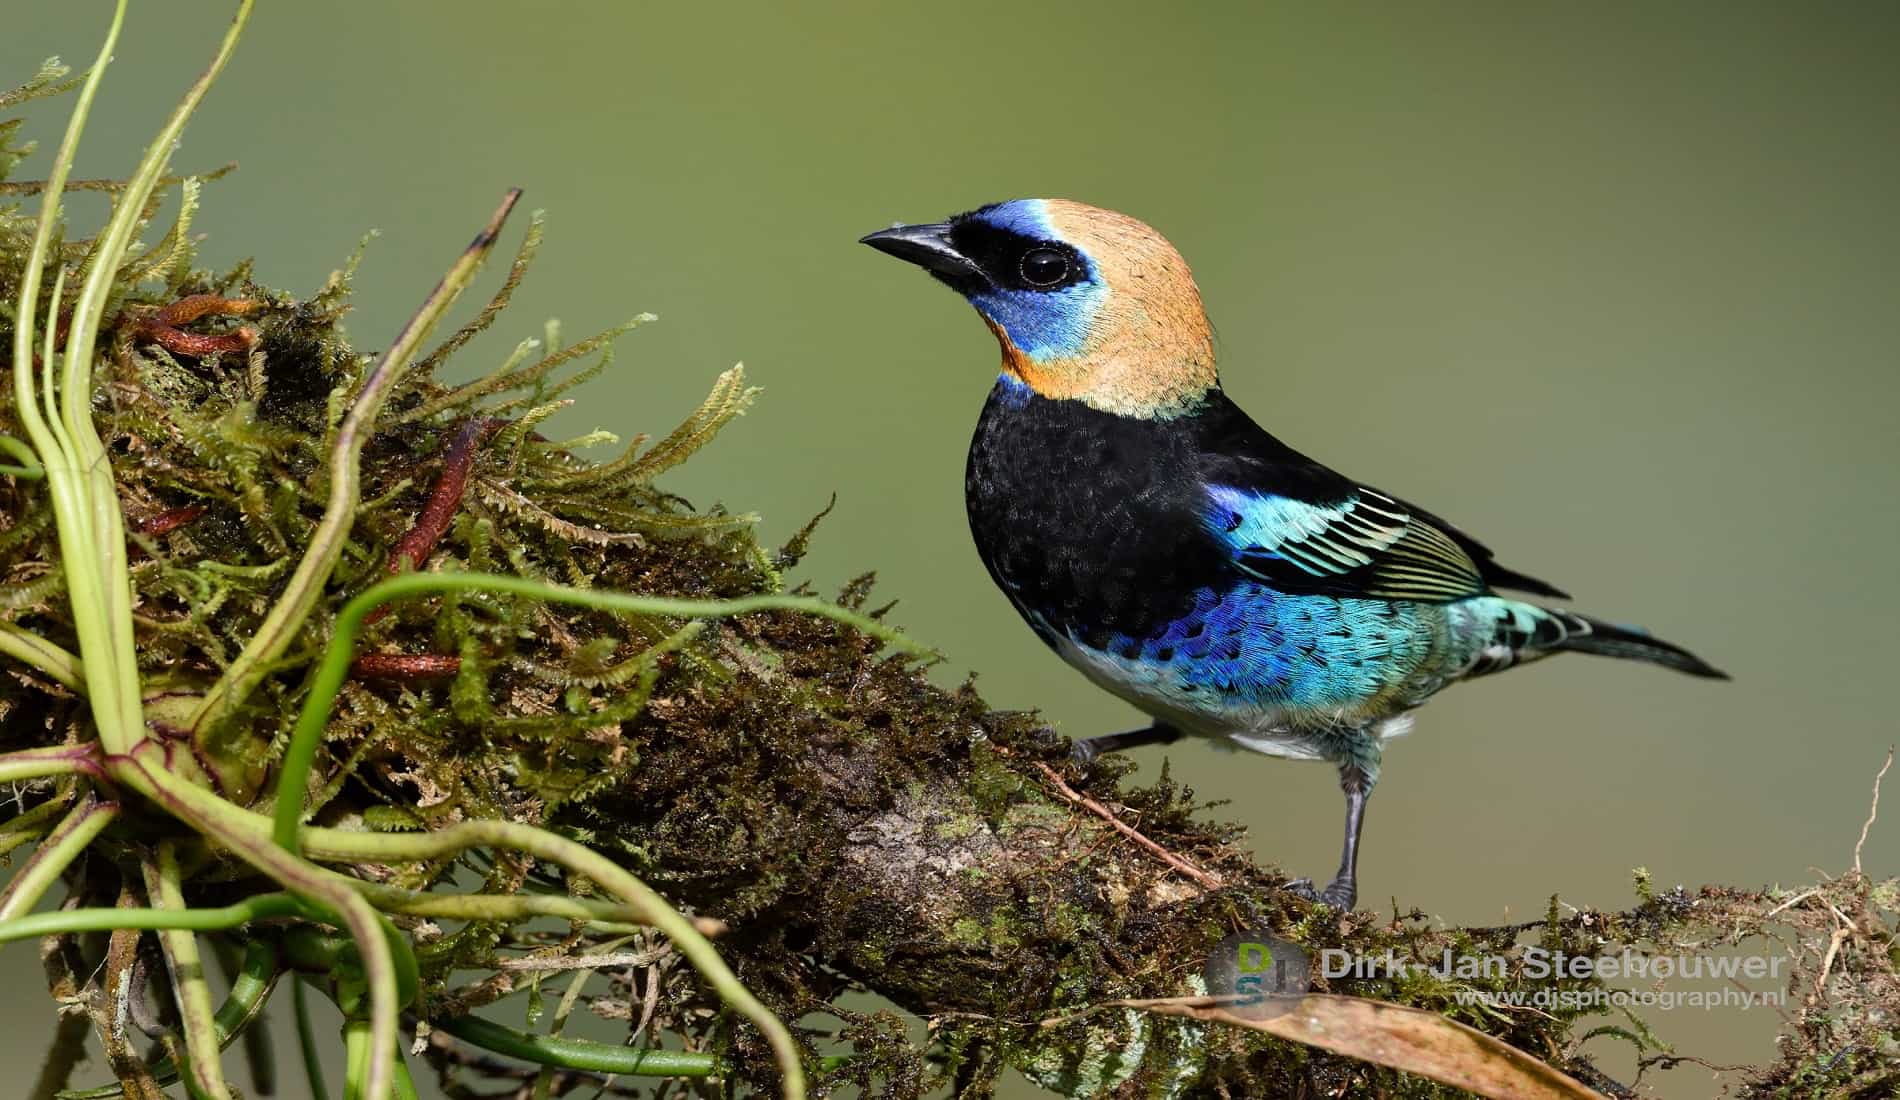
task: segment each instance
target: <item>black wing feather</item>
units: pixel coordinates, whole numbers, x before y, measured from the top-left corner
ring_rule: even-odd
[[[1444,602],[1487,594],[1494,586],[1557,598],[1569,598],[1556,586],[1500,565],[1486,546],[1430,512],[1350,479],[1297,452],[1263,430],[1218,390],[1195,419],[1201,429],[1202,481],[1212,489],[1254,495],[1269,512],[1299,511],[1289,501],[1308,507],[1297,516],[1297,530],[1261,531],[1266,537],[1251,545],[1243,537],[1250,518],[1241,507],[1229,517],[1236,566],[1285,592]]]

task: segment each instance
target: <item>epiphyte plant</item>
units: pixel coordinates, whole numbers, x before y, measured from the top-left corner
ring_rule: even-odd
[[[199,180],[164,176],[185,124],[231,55],[253,6],[243,0],[216,53],[117,192],[105,228],[83,245],[67,238],[60,210],[80,136],[117,42],[127,4],[120,0],[99,56],[78,84],[71,120],[45,180],[11,306],[11,391],[4,410],[20,432],[0,440],[9,461],[0,474],[41,494],[58,539],[55,566],[0,626],[0,653],[14,669],[66,693],[71,721],[46,721],[42,743],[0,754],[0,779],[46,797],[0,827],[0,850],[37,843],[0,895],[0,943],[46,937],[54,955],[88,934],[105,934],[106,993],[126,1000],[142,931],[155,930],[169,997],[159,1056],[148,1063],[108,1041],[107,1058],[124,1081],[182,1080],[196,1097],[230,1096],[220,1054],[258,1014],[280,977],[299,959],[344,1012],[349,1098],[414,1095],[399,1043],[401,1014],[414,1003],[429,951],[390,918],[509,923],[546,915],[610,930],[655,931],[769,1044],[785,1097],[804,1095],[804,1068],[792,1034],[728,969],[702,930],[611,858],[531,821],[471,815],[426,831],[377,831],[358,818],[324,827],[306,823],[346,779],[314,768],[341,693],[350,678],[454,677],[457,707],[480,713],[481,669],[461,611],[442,614],[460,654],[354,654],[359,636],[397,600],[465,595],[501,619],[556,605],[637,625],[648,646],[588,683],[640,706],[665,660],[707,621],[772,611],[824,616],[903,648],[915,648],[878,622],[825,602],[768,591],[717,599],[634,595],[552,581],[485,519],[469,522],[467,536],[515,573],[427,570],[429,549],[451,526],[476,451],[487,443],[552,490],[635,486],[684,457],[744,403],[736,368],[692,420],[653,448],[598,467],[582,463],[529,431],[552,408],[549,370],[608,341],[585,342],[521,367],[529,345],[488,379],[454,389],[418,388],[412,367],[439,362],[494,317],[539,238],[538,218],[504,289],[482,316],[428,356],[423,345],[493,248],[519,193],[512,191],[379,358],[344,363],[327,391],[305,396],[317,456],[300,482],[237,459],[246,431],[280,444],[256,411],[278,395],[255,328],[205,336],[182,325],[262,310],[262,297],[201,290],[154,309],[145,303],[177,292]],[[215,432],[180,416],[161,429],[226,462],[236,488],[229,500],[133,501],[114,470],[127,442],[103,437],[95,420],[102,402],[137,406],[138,386],[102,394],[133,363],[132,340],[183,380],[243,391]],[[409,428],[418,448],[455,435],[436,488],[386,563],[362,528],[373,507],[416,494],[407,480],[365,500],[364,449]],[[702,1077],[724,1069],[716,1051],[636,1050],[574,1040],[536,1045],[510,1030],[469,1018],[458,1026],[463,1039],[557,1066]],[[223,504],[239,534],[279,550],[274,561],[203,561],[194,573],[159,559],[154,541]],[[526,857],[562,872],[564,890],[457,893],[437,887],[474,848]],[[614,537],[545,510],[496,479],[484,484],[496,511],[524,516],[581,547]],[[118,903],[33,911],[54,884],[112,877],[117,874]],[[215,1008],[199,941],[247,944],[227,1003]],[[134,579],[135,566],[191,590],[181,618],[160,623]],[[150,254],[132,254],[168,183],[183,196],[178,226]],[[203,624],[223,604],[248,608],[250,628],[233,654]],[[71,88],[50,66],[12,102]],[[18,621],[63,592],[65,608],[39,632]],[[172,667],[183,644],[195,644],[202,678]],[[359,869],[409,864],[428,870],[374,880]],[[495,393],[532,391],[452,422]],[[653,514],[652,525],[691,528],[700,518]],[[573,717],[569,725],[607,722],[605,710]],[[299,502],[322,508],[314,523],[300,522]],[[125,514],[153,512],[128,533]],[[261,691],[286,709],[258,706]],[[572,561],[568,580],[590,581]]]

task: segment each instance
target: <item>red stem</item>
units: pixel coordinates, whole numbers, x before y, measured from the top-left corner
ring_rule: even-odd
[[[392,575],[420,567],[447,531],[459,508],[474,461],[478,445],[506,423],[502,419],[474,418],[462,425],[445,453],[443,468],[423,509],[411,530],[399,539],[389,559],[387,570]]]
[[[350,678],[410,681],[449,678],[458,674],[462,660],[457,656],[437,654],[405,655],[399,654],[365,654],[353,660],[350,666]]]

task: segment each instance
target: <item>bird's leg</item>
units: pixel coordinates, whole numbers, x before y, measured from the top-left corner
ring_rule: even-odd
[[[1341,862],[1334,879],[1321,893],[1321,899],[1342,911],[1352,909],[1356,901],[1356,862],[1365,806],[1372,786],[1369,775],[1356,764],[1345,764],[1340,769],[1341,786],[1346,798],[1346,817]]]
[[[1086,765],[1102,753],[1119,751],[1144,745],[1173,743],[1184,735],[1179,730],[1165,723],[1156,722],[1148,727],[1141,729],[1077,740],[1072,744],[1071,759],[1078,764]]]
[[[1346,799],[1346,815],[1343,845],[1340,866],[1333,880],[1322,890],[1315,890],[1310,879],[1302,879],[1289,883],[1287,888],[1307,900],[1322,902],[1342,911],[1352,910],[1357,898],[1356,873],[1357,854],[1365,807],[1376,778],[1376,771],[1355,760],[1340,763],[1340,783]]]

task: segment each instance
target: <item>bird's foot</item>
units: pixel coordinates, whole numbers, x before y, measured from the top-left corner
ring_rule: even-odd
[[[1053,750],[1060,746],[1066,746],[1070,743],[1068,739],[1047,724],[1039,724],[1031,732],[1031,739],[1038,749]],[[1016,712],[1006,712],[1013,716]]]
[[[1076,740],[1071,745],[1071,761],[1084,768],[1104,752],[1115,752],[1146,745],[1171,743],[1183,736],[1179,730],[1164,723],[1158,722],[1146,728]]]
[[[1288,883],[1284,889],[1307,901],[1326,905],[1342,912],[1351,912],[1356,902],[1356,883],[1350,880],[1336,878],[1323,889],[1316,889],[1311,879],[1301,878]]]

